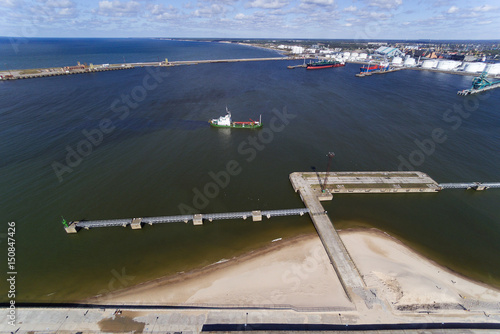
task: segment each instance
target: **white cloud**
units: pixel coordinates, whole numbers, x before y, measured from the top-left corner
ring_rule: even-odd
[[[334,2],[334,0],[302,0],[303,3],[315,5],[324,6],[328,6],[333,4]]]
[[[496,7],[488,5],[484,5],[476,7],[475,7],[471,10],[478,12],[483,12],[492,11],[498,9],[498,7]]]
[[[225,13],[226,11],[225,7],[219,4],[211,4],[213,5],[201,7],[193,12],[193,15],[197,17],[211,17],[219,15]]]
[[[76,10],[76,6],[74,2],[70,0],[50,0],[43,2],[42,0],[44,10],[46,7],[51,9],[44,12],[51,14],[52,20],[57,16],[62,17],[76,17],[77,12]]]
[[[172,19],[179,18],[179,9],[174,7],[175,6],[170,5],[166,7],[162,4],[157,4],[153,5],[150,5],[147,7],[153,17],[158,20],[167,20]]]
[[[118,0],[110,1],[104,0],[99,2],[97,10],[94,10],[95,13],[106,16],[120,16],[118,17],[127,16],[134,16],[138,14],[141,7],[140,3],[133,0],[126,2],[122,2]]]
[[[234,18],[238,20],[241,20],[246,18],[246,16],[242,13],[238,13]]]
[[[75,7],[75,5],[72,1],[68,0],[49,0],[45,2],[44,1],[44,5],[48,7],[55,8],[66,8]]]
[[[8,7],[13,8],[21,5],[22,4],[22,0],[0,0],[0,7]]]
[[[277,9],[285,7],[288,3],[287,1],[281,0],[253,0],[247,5],[250,7],[254,8],[273,9]]]
[[[396,9],[403,4],[403,0],[372,0],[368,2],[368,6],[381,8],[382,9]]]
[[[453,14],[459,11],[459,8],[455,6],[451,6],[447,11],[448,14]]]
[[[357,11],[357,7],[356,6],[352,6],[351,4],[351,6],[344,8],[343,11],[348,12],[353,12]]]

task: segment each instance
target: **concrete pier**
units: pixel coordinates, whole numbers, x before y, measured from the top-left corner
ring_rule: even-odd
[[[158,62],[143,62],[129,63],[111,64],[86,66],[85,68],[70,69],[66,69],[63,67],[43,68],[37,69],[24,69],[5,71],[0,71],[0,80],[11,80],[35,78],[49,77],[56,76],[77,74],[92,73],[108,71],[131,69],[138,67],[158,67],[169,66],[192,65],[214,63],[222,63],[245,62],[280,60],[288,60],[291,58],[285,57],[271,57],[267,58],[256,58],[234,59],[197,60],[191,61],[172,61],[168,62],[164,61]]]
[[[332,172],[328,173],[327,182],[327,192],[336,193],[398,193],[421,192],[436,192],[441,190],[437,182],[424,173],[420,172]],[[321,187],[318,178],[323,182],[325,178],[325,173],[318,173],[310,172],[308,173],[300,173],[305,182],[315,191],[321,192]],[[322,193],[317,196],[327,196]]]
[[[352,300],[354,294],[364,298],[365,284],[349,254],[328,216],[321,204],[318,196],[321,192],[315,191],[308,177],[302,176],[308,173],[292,173],[289,177],[295,191],[298,192],[303,202],[309,210],[309,214],[312,220],[320,238],[342,285],[348,297]],[[315,182],[318,183],[317,177]]]

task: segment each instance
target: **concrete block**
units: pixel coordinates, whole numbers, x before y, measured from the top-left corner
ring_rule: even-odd
[[[329,192],[325,192],[327,193],[323,193],[318,196],[318,198],[320,201],[324,201],[331,200],[333,199],[333,195]]]
[[[193,217],[193,225],[203,225],[203,221],[202,214],[195,214]]]
[[[142,223],[141,225],[142,218],[134,218],[133,220],[132,218],[131,227],[133,229],[142,229]]]
[[[65,231],[68,233],[77,233],[79,229],[77,225],[78,221],[74,222],[69,222],[71,223],[67,226],[69,227],[65,227]]]

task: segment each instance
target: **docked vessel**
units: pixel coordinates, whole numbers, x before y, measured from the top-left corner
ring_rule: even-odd
[[[372,65],[365,65],[360,68],[360,73],[367,73],[377,71],[385,71],[389,70],[389,64],[387,63],[381,63],[380,65],[376,64]]]
[[[250,119],[250,122],[233,122],[231,118],[231,114],[227,107],[226,108],[226,112],[227,112],[226,116],[222,116],[216,119],[213,119],[209,120],[210,125],[214,127],[223,128],[244,128],[253,129],[262,127],[261,117],[260,115],[259,121],[254,121]]]
[[[319,69],[337,67],[341,67],[345,66],[345,62],[341,62],[334,60],[324,60],[326,61],[321,61],[307,64],[306,70],[307,69]]]

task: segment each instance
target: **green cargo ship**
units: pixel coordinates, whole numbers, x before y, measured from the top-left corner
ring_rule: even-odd
[[[232,122],[231,118],[231,114],[227,107],[226,108],[226,112],[227,112],[226,116],[222,116],[217,119],[213,119],[209,120],[210,125],[214,127],[221,128],[243,128],[254,129],[262,127],[261,117],[260,115],[259,121],[254,121],[250,119],[250,122]]]

